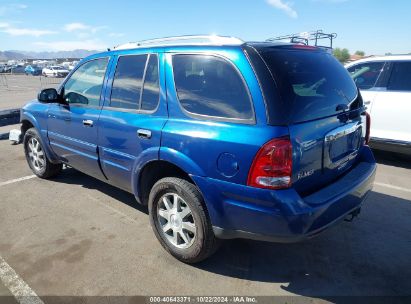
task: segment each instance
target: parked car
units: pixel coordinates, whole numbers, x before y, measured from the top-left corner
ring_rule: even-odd
[[[334,57],[321,49],[295,44],[267,43],[245,43],[238,39],[214,36],[210,37],[174,38],[123,46],[111,51],[93,55],[83,60],[58,88],[40,91],[38,99],[24,106],[21,113],[24,149],[28,164],[33,172],[41,178],[50,178],[58,174],[65,164],[134,194],[139,204],[148,205],[150,221],[156,236],[166,250],[181,261],[192,263],[205,259],[215,251],[219,239],[244,238],[282,242],[295,242],[314,236],[339,221],[358,215],[363,202],[372,188],[376,167],[372,152],[367,145],[369,124],[361,96],[349,74]]]
[[[73,61],[71,62],[64,62],[63,61],[62,66],[65,68],[70,71],[74,69],[78,63],[78,61]]]
[[[408,121],[411,114],[411,55],[405,55],[403,56],[392,56],[372,57],[354,62],[346,66],[351,75],[360,89],[365,103],[372,118],[371,131],[370,130],[371,141],[370,143],[373,148],[411,155],[411,123]]]
[[[66,69],[60,66],[51,66],[43,68],[42,73],[43,76],[48,77],[66,77],[69,73],[70,72]]]
[[[11,73],[14,74],[24,74],[25,72],[25,67],[23,66],[13,66],[11,69]]]
[[[4,65],[1,71],[1,73],[11,73],[13,68],[14,68],[14,66],[6,65]]]
[[[27,65],[24,70],[26,74],[27,75],[31,75],[35,76],[43,74],[42,73],[42,68],[39,67],[35,65]]]

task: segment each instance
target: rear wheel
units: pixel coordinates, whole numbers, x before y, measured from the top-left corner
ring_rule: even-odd
[[[23,141],[26,159],[33,173],[39,177],[44,178],[50,178],[59,174],[62,169],[62,164],[54,164],[49,161],[41,143],[37,130],[35,128],[31,128],[26,131]]]
[[[149,208],[151,225],[157,238],[161,244],[168,252],[181,261],[187,263],[195,263],[205,259],[215,252],[217,245],[217,239],[215,238],[209,218],[204,206],[204,201],[197,187],[185,180],[178,178],[163,178],[154,185],[150,193],[149,200]]]

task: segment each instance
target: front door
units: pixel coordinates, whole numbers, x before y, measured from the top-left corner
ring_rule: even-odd
[[[59,104],[52,104],[49,109],[48,116],[48,136],[53,151],[67,164],[96,178],[105,179],[99,166],[97,147],[97,139],[99,116],[101,111],[100,98],[107,69],[109,58],[105,57],[88,61],[79,66],[76,70],[64,84],[61,93],[64,94],[65,105]]]

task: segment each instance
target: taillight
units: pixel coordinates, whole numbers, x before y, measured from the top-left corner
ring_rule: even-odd
[[[366,113],[366,129],[365,140],[365,144],[368,145],[370,140],[370,133],[371,119],[370,115],[367,111]]]
[[[273,189],[281,189],[290,187],[291,183],[292,165],[292,145],[290,139],[287,137],[280,137],[282,138],[273,139],[262,146],[255,157],[249,172],[247,185],[253,187]]]

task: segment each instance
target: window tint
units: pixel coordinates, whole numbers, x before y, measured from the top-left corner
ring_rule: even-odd
[[[98,106],[99,102],[105,74],[108,62],[108,58],[102,58],[86,62],[73,73],[64,86],[64,99],[70,104],[81,104],[93,106]]]
[[[260,51],[261,55],[274,76],[276,84],[280,92],[282,99],[284,112],[289,116],[288,120],[295,122],[300,122],[320,118],[337,114],[337,106],[344,104],[353,108],[361,106],[358,99],[357,87],[347,71],[332,55],[321,51],[291,50],[276,48],[267,48]]]
[[[394,65],[390,79],[388,83],[387,90],[392,90],[411,91],[411,62],[395,62]]]
[[[117,65],[111,93],[110,106],[114,107],[137,110],[139,106],[140,96],[145,66],[146,65],[147,55],[131,55],[129,56],[123,56],[119,57]]]
[[[253,114],[251,101],[244,83],[239,74],[231,64],[220,58],[211,56],[201,55],[175,55],[173,58],[173,67],[175,84],[179,100],[183,108],[191,113],[210,116],[237,119],[253,119]]]
[[[348,68],[348,70],[357,85],[361,89],[368,89],[373,88],[383,68],[385,62],[369,62],[367,63],[359,64]]]
[[[141,107],[142,110],[152,111],[152,110],[156,109],[157,105],[159,101],[159,83],[158,64],[158,60],[157,55],[151,53],[149,60],[146,70],[142,96]]]

